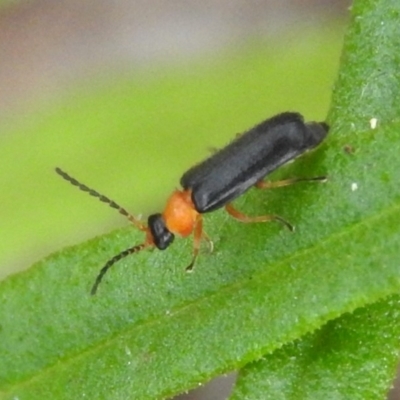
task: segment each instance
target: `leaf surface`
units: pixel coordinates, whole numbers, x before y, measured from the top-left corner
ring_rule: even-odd
[[[271,191],[251,191],[236,202],[237,207],[250,215],[279,214],[297,226],[294,235],[275,223],[244,225],[231,220],[222,211],[208,215],[205,228],[214,241],[215,251],[211,254],[203,254],[191,275],[183,272],[190,259],[191,241],[178,241],[166,252],[143,252],[122,261],[110,271],[95,297],[89,295],[90,288],[99,269],[108,258],[144,239],[139,233],[129,229],[120,230],[54,254],[31,268],[0,283],[0,399],[26,399],[127,398],[150,399],[167,397],[191,388],[215,376],[238,368],[320,327],[329,321],[398,292],[400,288],[400,270],[397,259],[399,242],[400,192],[398,173],[400,166],[397,115],[366,112],[352,88],[345,72],[352,70],[354,59],[347,54],[359,51],[353,35],[362,35],[362,27],[353,24],[346,42],[346,49],[329,119],[333,130],[320,148],[278,172],[273,178],[283,177],[329,175],[328,184],[303,184]],[[392,85],[379,99],[364,97],[377,103],[375,111],[383,110],[380,102],[391,101],[396,87]],[[379,120],[377,129],[368,129],[372,116]],[[374,8],[370,1],[366,5],[354,18]]]
[[[399,297],[395,296],[360,309],[353,315],[346,315],[329,323],[320,330],[267,356],[263,361],[249,365],[241,371],[232,399],[262,399],[266,398],[283,399],[313,399],[317,398],[336,399],[384,399],[396,373],[400,342]],[[367,137],[363,131],[376,125],[387,127],[372,132],[376,140],[369,143],[371,151],[378,141],[386,141],[399,149],[399,127],[400,111],[398,105],[400,90],[400,56],[397,50],[400,45],[400,3],[392,1],[355,1],[352,10],[352,21],[346,37],[339,76],[334,93],[329,120],[340,133],[349,138],[345,149],[356,157],[360,155],[358,146],[353,146],[355,138]],[[375,203],[383,205],[377,215],[382,215],[389,210],[379,201],[391,195],[391,184],[399,180],[398,174],[387,174],[388,163],[397,164],[396,155],[388,153],[365,161],[363,173],[368,174],[379,164],[386,164],[378,178],[383,184],[376,192],[373,188]],[[364,245],[371,256],[364,260],[370,268],[386,268],[386,255],[375,247],[373,243],[366,241]],[[362,243],[370,230],[380,230],[373,224],[365,227],[366,234],[355,234],[350,240]],[[381,240],[390,240],[397,235],[395,227],[392,232],[382,232]],[[358,192],[360,170],[355,173],[352,188]],[[360,254],[359,249],[348,255],[350,262]],[[369,200],[357,197],[358,207]],[[399,264],[393,252],[393,265]],[[377,262],[369,263],[375,256]],[[339,205],[333,200],[334,208]]]

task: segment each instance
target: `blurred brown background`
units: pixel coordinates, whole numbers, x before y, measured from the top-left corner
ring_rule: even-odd
[[[0,13],[0,117],[23,111],[37,101],[54,97],[56,92],[67,90],[72,81],[91,74],[97,69],[105,70],[109,68],[128,69],[134,64],[144,66],[164,60],[175,62],[177,58],[185,59],[209,52],[217,52],[227,45],[238,44],[254,36],[265,36],[272,40],[284,32],[300,26],[324,24],[327,20],[346,15],[349,1],[341,0],[285,0],[277,2],[272,0],[252,1],[239,0],[227,1],[206,0],[201,2],[177,0],[173,1],[152,0],[118,1],[81,1],[75,0],[63,1],[37,0],[27,2],[21,1],[4,6]]]

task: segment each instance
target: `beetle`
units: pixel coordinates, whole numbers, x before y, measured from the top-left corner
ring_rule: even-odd
[[[182,189],[174,191],[168,199],[163,212],[150,215],[146,225],[141,222],[112,200],[81,183],[59,168],[55,171],[67,181],[119,211],[123,215],[136,227],[145,233],[144,243],[128,248],[110,259],[100,271],[90,292],[94,296],[103,277],[110,267],[123,258],[149,247],[155,247],[163,251],[170,246],[176,235],[186,237],[193,233],[194,238],[192,259],[186,270],[192,270],[199,253],[201,239],[208,241],[212,250],[212,242],[203,230],[202,214],[208,213],[223,207],[233,217],[242,222],[265,222],[273,220],[279,221],[293,231],[293,226],[278,215],[267,215],[252,217],[243,214],[232,206],[231,202],[252,187],[265,188],[280,187],[303,181],[326,181],[325,177],[289,179],[275,182],[264,181],[263,179],[277,168],[319,145],[327,135],[329,128],[325,122],[305,122],[301,114],[293,112],[284,112],[264,121],[237,137],[229,144],[184,173],[180,180]]]

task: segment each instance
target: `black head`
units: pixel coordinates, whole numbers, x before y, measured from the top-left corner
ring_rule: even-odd
[[[161,214],[153,214],[148,217],[148,226],[153,237],[154,243],[157,248],[161,250],[165,249],[173,242],[174,238],[174,234],[170,232],[166,226]]]

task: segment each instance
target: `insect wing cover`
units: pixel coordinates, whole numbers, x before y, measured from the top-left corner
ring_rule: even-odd
[[[219,208],[236,198],[277,168],[318,145],[325,137],[328,131],[328,125],[324,123],[313,122],[305,123],[301,114],[288,112],[280,114],[262,122],[239,137],[210,157],[187,171],[180,180],[183,189],[192,191],[192,200],[197,210],[202,213],[209,212]]]

